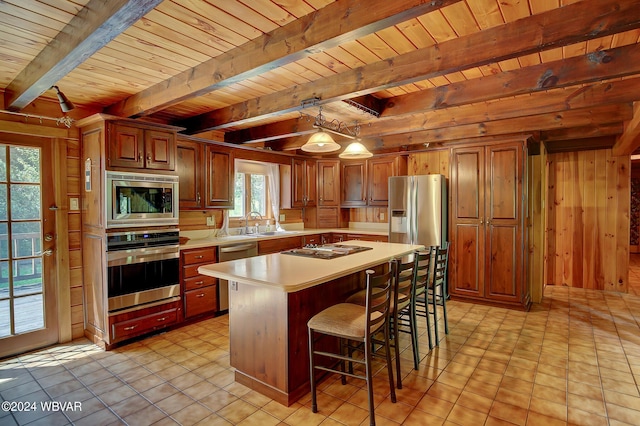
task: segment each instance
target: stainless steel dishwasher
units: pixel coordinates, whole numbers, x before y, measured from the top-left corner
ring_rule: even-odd
[[[223,262],[252,257],[258,255],[258,246],[257,242],[254,241],[250,242],[243,242],[221,245],[219,246],[218,261]],[[229,304],[228,298],[229,290],[229,284],[227,280],[219,279],[219,311],[223,311],[228,310]]]

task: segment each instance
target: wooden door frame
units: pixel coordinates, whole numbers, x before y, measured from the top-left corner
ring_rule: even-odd
[[[58,343],[72,341],[71,294],[70,281],[69,258],[68,220],[67,215],[68,210],[67,201],[67,158],[68,142],[66,138],[48,137],[38,135],[0,132],[3,143],[21,145],[37,143],[44,145],[49,144],[50,148],[50,155],[53,163],[52,176],[54,189],[53,202],[58,208],[54,213],[56,241],[55,246],[55,259],[53,267],[52,279],[55,281],[52,285],[55,290],[55,305],[58,333]]]

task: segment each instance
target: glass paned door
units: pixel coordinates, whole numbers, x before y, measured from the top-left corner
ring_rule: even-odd
[[[46,206],[51,206],[53,197],[50,150],[43,146],[31,146],[0,143],[0,357],[55,343],[58,335],[55,307],[55,293],[53,289],[53,243],[54,215]]]

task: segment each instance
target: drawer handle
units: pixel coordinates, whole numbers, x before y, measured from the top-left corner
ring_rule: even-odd
[[[193,258],[197,259],[201,259],[205,256],[201,255],[197,255],[199,256],[196,256]]]
[[[205,296],[205,294],[203,293],[199,294],[195,297],[197,297],[200,298]]]
[[[193,283],[196,285],[203,285],[204,283],[204,281],[198,281]]]
[[[125,327],[124,330],[127,331],[135,329],[138,325],[132,325],[134,326]]]
[[[166,319],[166,317],[161,317],[163,318],[158,318],[157,321],[160,322],[165,321]]]

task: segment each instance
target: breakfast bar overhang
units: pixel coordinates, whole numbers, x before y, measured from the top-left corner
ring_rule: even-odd
[[[390,260],[407,255],[424,247],[419,245],[361,241],[350,241],[340,244],[371,248],[366,250],[330,259],[301,257],[284,253],[278,253],[202,266],[198,269],[200,273],[229,281],[229,325],[230,363],[235,369],[235,380],[285,405],[289,406],[309,391],[309,371],[307,322],[313,315],[334,304],[343,302],[348,296],[365,285],[364,270],[385,266]]]

